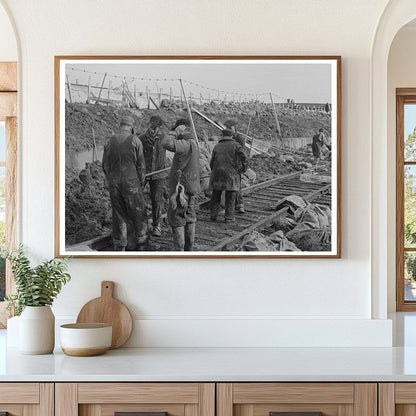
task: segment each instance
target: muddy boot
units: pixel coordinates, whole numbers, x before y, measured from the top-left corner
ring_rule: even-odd
[[[174,250],[177,251],[184,251],[185,245],[185,227],[172,227],[173,240],[174,244]]]
[[[193,251],[195,234],[195,223],[187,223],[185,229],[185,245],[184,250],[187,251]]]

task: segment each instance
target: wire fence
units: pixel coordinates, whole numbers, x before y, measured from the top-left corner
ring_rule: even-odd
[[[126,77],[66,67],[65,100],[71,103],[91,103],[145,109],[165,107],[173,103],[178,103],[185,105],[184,93],[181,88],[179,79],[165,78],[150,78]],[[274,105],[278,109],[301,109],[309,111],[331,111],[331,103],[298,103],[290,98],[284,98],[272,92],[251,93],[243,92],[233,92],[212,88],[186,80],[182,80],[188,101],[199,105],[210,104],[253,104],[257,103]],[[88,81],[78,81],[77,72],[83,72],[82,77],[88,76]]]

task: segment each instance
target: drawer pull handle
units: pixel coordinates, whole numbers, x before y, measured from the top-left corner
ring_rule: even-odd
[[[322,412],[307,412],[291,411],[287,412],[269,412],[269,416],[323,416]]]
[[[115,411],[114,416],[167,416],[168,412],[160,412],[142,411],[139,411],[135,412],[116,412]]]

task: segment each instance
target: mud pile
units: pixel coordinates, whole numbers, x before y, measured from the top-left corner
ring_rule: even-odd
[[[200,111],[217,123],[223,124],[226,119],[236,119],[239,130],[259,139],[269,142],[272,150],[268,154],[256,155],[250,159],[249,166],[250,170],[243,182],[243,186],[262,181],[276,175],[294,172],[312,167],[313,158],[309,147],[297,152],[289,151],[279,148],[273,111],[271,105],[259,103],[222,103],[214,102],[202,104],[192,101],[191,106]],[[159,109],[138,109],[101,105],[73,103],[65,103],[65,139],[66,151],[73,154],[92,149],[94,145],[104,146],[113,133],[117,131],[120,118],[125,115],[131,115],[135,121],[134,130],[138,135],[144,132],[152,115],[159,115],[164,122],[163,129],[169,131],[177,119],[188,116],[184,102],[163,100]],[[66,244],[71,245],[97,237],[111,230],[111,205],[105,177],[99,160],[92,163],[87,163],[81,171],[67,168],[65,172],[66,230]],[[312,137],[318,128],[323,128],[326,135],[331,136],[331,117],[324,112],[310,111],[302,109],[282,109],[277,110],[283,137]],[[209,162],[213,148],[221,135],[220,130],[210,124],[196,114],[194,120],[200,143],[201,156],[200,160],[202,193],[199,199],[203,200],[208,195],[209,175]],[[150,201],[148,194],[148,186],[145,190],[146,201]],[[167,191],[163,195],[167,206]],[[149,202],[148,207],[149,213],[151,209]]]

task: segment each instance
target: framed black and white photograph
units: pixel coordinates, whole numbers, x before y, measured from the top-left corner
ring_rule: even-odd
[[[194,56],[182,57],[56,56],[55,61],[55,136],[56,156],[55,209],[55,256],[100,257],[273,257],[279,258],[320,257],[340,258],[341,254],[341,58],[329,56],[276,57],[270,56]]]

